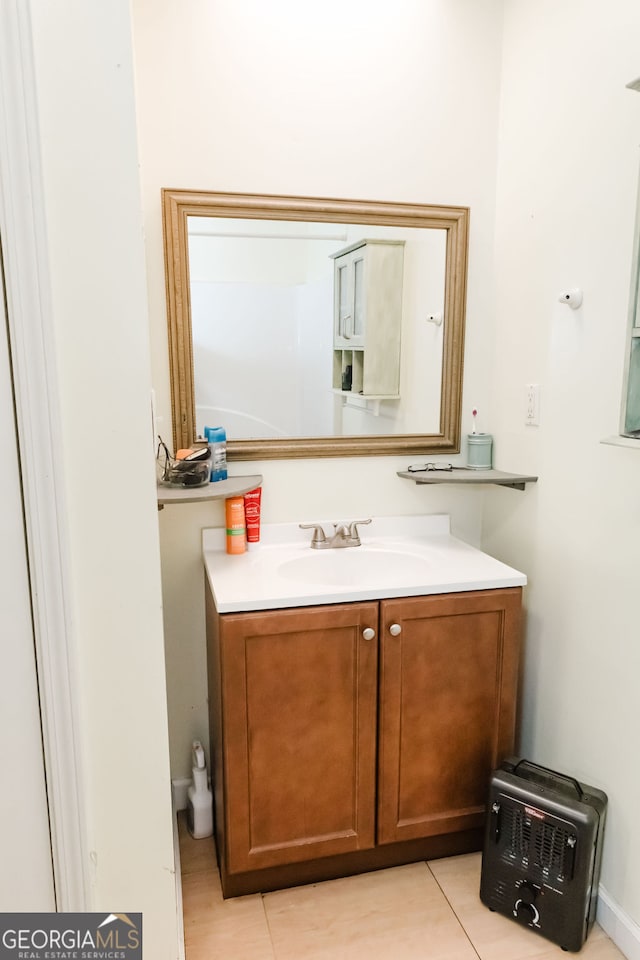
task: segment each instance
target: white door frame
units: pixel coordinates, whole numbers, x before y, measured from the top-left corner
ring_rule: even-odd
[[[82,768],[78,736],[76,660],[68,594],[68,561],[62,466],[54,439],[60,436],[57,382],[50,301],[39,133],[29,0],[2,0],[0,7],[0,221],[17,414],[33,610],[57,909],[64,912],[89,910],[88,857]]]
[[[3,787],[0,791],[0,848],[2,852],[0,875],[0,903],[4,911],[52,911],[55,907],[55,898],[38,689],[19,459],[17,442],[2,266],[0,261],[0,441],[2,468],[0,472],[0,525],[2,549],[0,553],[0,608],[2,612],[2,640],[0,644],[0,767],[3,777]]]

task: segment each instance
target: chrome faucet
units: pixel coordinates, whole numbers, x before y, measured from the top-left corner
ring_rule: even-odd
[[[321,524],[312,523],[308,524],[298,524],[301,529],[314,529],[310,546],[315,549],[343,548],[360,546],[361,542],[357,526],[372,523],[371,518],[364,520],[353,521],[348,524],[333,524],[334,530],[333,535],[328,538]]]

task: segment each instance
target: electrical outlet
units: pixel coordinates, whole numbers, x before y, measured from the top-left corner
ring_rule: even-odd
[[[540,388],[538,384],[526,384],[526,403],[525,424],[531,426],[539,426],[540,420]]]

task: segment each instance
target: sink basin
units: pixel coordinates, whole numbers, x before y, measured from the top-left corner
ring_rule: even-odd
[[[371,550],[364,547],[353,547],[321,550],[310,552],[301,557],[283,562],[278,566],[277,571],[279,575],[299,583],[313,584],[320,583],[339,586],[360,586],[369,584],[409,579],[413,581],[416,577],[430,572],[432,565],[424,558],[414,554],[391,550]]]
[[[295,523],[263,524],[261,541],[245,554],[232,556],[226,555],[224,527],[203,530],[203,552],[208,579],[218,613],[247,612],[322,604],[384,599],[515,586],[527,583],[524,575],[452,536],[447,514],[374,518],[362,532],[366,534],[360,547],[317,549],[310,548],[310,533]],[[325,529],[330,530],[332,521],[324,520]]]

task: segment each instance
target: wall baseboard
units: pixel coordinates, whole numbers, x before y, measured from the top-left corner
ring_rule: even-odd
[[[187,791],[192,782],[190,778],[172,779],[172,794],[174,811],[179,811],[187,808]]]
[[[598,892],[597,921],[604,931],[628,960],[640,960],[640,927],[622,909],[601,884]]]

